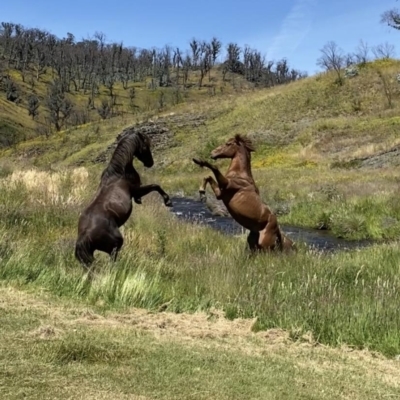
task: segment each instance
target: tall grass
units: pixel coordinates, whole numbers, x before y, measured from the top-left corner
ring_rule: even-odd
[[[288,329],[294,338],[310,331],[318,342],[334,345],[343,343],[361,348],[367,347],[390,356],[400,353],[400,315],[397,310],[400,299],[400,251],[396,245],[377,245],[366,249],[328,255],[314,252],[301,246],[297,254],[287,256],[277,255],[264,255],[249,257],[245,250],[245,237],[229,237],[207,228],[180,222],[162,205],[162,201],[157,195],[145,197],[143,206],[135,206],[131,220],[123,229],[125,243],[118,262],[113,265],[103,254],[97,254],[95,278],[91,282],[73,256],[73,251],[78,213],[95,188],[88,177],[84,179],[85,188],[76,201],[68,202],[66,195],[75,183],[70,179],[60,179],[55,189],[48,193],[25,184],[22,179],[13,183],[9,177],[3,179],[1,186],[0,205],[3,212],[0,225],[0,279],[6,284],[49,290],[55,294],[72,298],[106,308],[137,306],[156,310],[162,305],[175,312],[206,310],[213,306],[223,309],[228,318],[245,317],[258,317],[255,329],[278,327]]]

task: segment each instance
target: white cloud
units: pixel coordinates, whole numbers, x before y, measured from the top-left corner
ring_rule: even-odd
[[[295,0],[293,7],[285,18],[280,28],[279,33],[272,39],[272,43],[267,50],[268,59],[272,59],[282,57],[283,54],[288,55],[298,47],[311,28],[312,22],[313,12],[317,3],[317,0]]]

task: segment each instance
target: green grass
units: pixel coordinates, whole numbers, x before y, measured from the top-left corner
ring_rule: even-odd
[[[205,315],[199,314],[188,327],[183,318],[166,313],[158,315],[131,312],[104,314],[71,301],[61,301],[48,295],[35,295],[2,287],[0,305],[1,361],[0,384],[3,398],[58,399],[84,398],[89,399],[115,398],[154,399],[247,399],[332,399],[352,397],[356,399],[374,399],[399,396],[398,371],[394,362],[356,352],[334,351],[305,343],[294,344],[286,340],[279,331],[269,333],[267,337],[254,334],[228,322],[207,320]]]
[[[67,174],[59,182],[56,194],[46,191],[43,187],[27,189],[22,182],[14,188],[4,185],[0,198],[3,215],[0,229],[2,238],[0,280],[19,287],[45,288],[58,296],[79,299],[90,304],[119,309],[134,306],[155,309],[168,302],[168,309],[177,312],[192,312],[216,307],[224,310],[229,318],[244,317],[249,318],[258,317],[256,329],[281,327],[296,335],[310,331],[318,342],[335,346],[342,344],[379,351],[390,357],[400,353],[398,301],[400,290],[399,250],[397,244],[373,246],[367,249],[331,255],[317,254],[300,246],[298,254],[286,256],[264,255],[249,259],[245,249],[245,237],[227,237],[212,230],[178,222],[164,207],[159,196],[147,197],[144,205],[135,207],[132,219],[124,229],[125,245],[117,265],[110,265],[108,259],[99,254],[97,264],[98,276],[90,283],[74,259],[73,252],[77,217],[83,201],[94,190],[94,179],[87,178],[91,185],[79,184]],[[80,191],[71,192],[74,187]]]

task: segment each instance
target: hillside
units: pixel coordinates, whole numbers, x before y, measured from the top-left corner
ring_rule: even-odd
[[[175,144],[184,147],[185,137],[190,141],[197,140],[207,147],[208,141],[238,133],[251,134],[260,147],[256,155],[264,158],[268,150],[281,148],[285,153],[302,150],[299,159],[316,157],[315,162],[322,156],[325,161],[348,161],[370,155],[380,151],[387,150],[397,144],[396,127],[398,122],[400,87],[396,80],[396,73],[400,65],[396,60],[379,60],[368,64],[360,70],[359,76],[347,79],[343,86],[335,85],[333,75],[321,75],[285,85],[263,90],[239,90],[235,92],[231,85],[227,84],[225,93],[208,96],[208,87],[188,92],[192,98],[175,106],[169,104],[166,110],[147,110],[133,115],[128,112],[127,97],[121,92],[123,115],[103,121],[99,120],[91,122],[52,134],[47,138],[39,137],[33,141],[26,140],[14,149],[2,154],[16,153],[37,143],[49,146],[67,136],[72,143],[106,126],[114,127],[115,131],[104,137],[98,131],[96,139],[98,143],[116,136],[120,127],[130,125],[142,120],[162,117],[174,132]],[[18,122],[25,128],[30,129],[29,118],[24,118],[25,112],[2,100],[0,110],[2,120],[13,119],[14,124]],[[198,130],[204,130],[199,138],[187,127],[181,125],[186,116],[188,120],[198,117],[204,121],[204,125],[198,126]],[[256,168],[278,163],[270,157],[256,164]],[[214,82],[220,83],[218,69],[212,73]],[[44,93],[47,87],[44,80],[36,91]],[[245,82],[238,79],[241,86],[245,88]],[[383,79],[378,75],[383,70]],[[392,104],[388,105],[388,95]],[[86,138],[89,142],[94,139]],[[139,98],[138,102],[145,100]],[[40,164],[40,159],[35,161]]]
[[[400,63],[395,60],[377,60],[359,68],[358,76],[347,78],[342,86],[335,84],[335,75],[325,74],[272,88],[207,96],[202,102],[200,93],[196,99],[182,103],[164,111],[121,116],[89,123],[53,134],[49,138],[40,137],[25,141],[2,152],[3,162],[18,159],[18,164],[56,169],[71,166],[95,167],[99,158],[123,128],[148,121],[165,127],[168,131],[168,139],[162,149],[156,149],[156,166],[147,173],[162,181],[168,189],[195,195],[202,172],[190,161],[193,156],[208,156],[210,150],[221,141],[237,133],[250,134],[258,147],[253,159],[253,167],[265,199],[281,216],[283,222],[312,227],[321,227],[333,230],[335,235],[350,238],[392,238],[400,231],[400,210],[395,199],[395,187],[396,172],[391,167],[399,162],[395,156],[399,138],[400,86],[395,79]],[[376,209],[368,211],[367,203],[372,201],[379,203]],[[368,195],[375,194],[374,201]]]

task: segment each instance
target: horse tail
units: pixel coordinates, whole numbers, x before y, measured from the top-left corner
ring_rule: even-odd
[[[82,264],[87,267],[91,264],[92,264],[94,260],[93,253],[91,252],[89,240],[85,237],[79,237],[76,243],[75,248],[75,256],[78,261]]]

